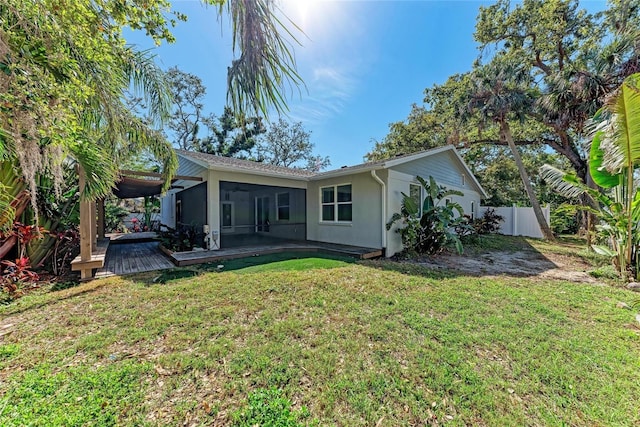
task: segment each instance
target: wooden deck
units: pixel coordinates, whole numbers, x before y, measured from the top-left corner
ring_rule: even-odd
[[[184,266],[218,261],[228,259],[241,258],[250,256],[284,252],[322,252],[350,256],[359,259],[368,259],[382,256],[383,252],[381,249],[369,248],[312,241],[284,241],[276,244],[253,246],[239,247],[212,251],[208,250],[202,251],[178,252],[167,254],[177,266]]]
[[[103,267],[105,263],[106,254],[110,245],[110,239],[99,239],[93,252],[91,255],[91,259],[83,261],[80,254],[71,262],[71,271],[80,271],[84,270],[89,272],[93,269]],[[81,280],[90,280],[90,276],[89,278],[84,278]]]
[[[97,269],[95,278],[99,278],[173,268],[177,266],[185,266],[230,259],[284,252],[323,252],[349,256],[359,259],[365,259],[383,256],[382,249],[368,248],[311,241],[282,241],[273,243],[231,248],[213,251],[206,250],[170,253],[163,253],[158,241],[136,241],[130,237],[118,240],[117,244],[112,240],[107,250],[103,267]],[[130,233],[134,235],[139,235],[144,233]],[[145,238],[150,236],[137,236]]]
[[[159,244],[156,240],[149,242],[141,242],[113,244],[109,245],[104,266],[98,269],[95,276],[96,278],[117,275],[121,275],[172,268],[176,266],[159,250]]]

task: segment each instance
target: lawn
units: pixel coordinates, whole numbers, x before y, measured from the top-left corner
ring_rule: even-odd
[[[375,261],[358,262],[326,255],[290,260],[281,254],[272,258],[235,260],[217,272],[217,265],[99,280],[61,291],[30,295],[0,311],[0,425],[269,425],[399,426],[408,425],[632,425],[640,423],[637,399],[640,394],[640,341],[633,311],[615,307],[618,302],[634,303],[638,295],[612,286],[501,276],[467,276],[451,272],[437,272],[415,265]]]

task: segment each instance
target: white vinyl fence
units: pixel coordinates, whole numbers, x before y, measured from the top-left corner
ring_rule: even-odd
[[[492,207],[482,206],[479,210],[479,215],[483,215],[487,209],[494,209],[496,213],[504,218],[499,233],[506,235],[519,236],[524,236],[538,238],[544,238],[541,231],[532,207],[520,207],[514,206],[510,207]],[[547,224],[550,224],[550,206],[548,205],[542,208]]]

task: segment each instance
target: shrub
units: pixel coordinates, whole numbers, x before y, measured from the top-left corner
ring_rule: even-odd
[[[172,251],[178,252],[187,251],[191,251],[194,247],[198,246],[198,243],[203,241],[203,233],[197,231],[198,227],[190,225],[181,225],[175,229],[163,225],[167,230],[160,232],[160,240],[163,246]]]
[[[452,202],[441,204],[445,197],[452,195],[463,196],[463,193],[438,185],[433,177],[429,177],[429,182],[418,176],[417,180],[421,183],[427,195],[422,203],[423,214],[419,216],[419,205],[414,198],[402,193],[403,197],[400,213],[395,213],[386,227],[388,231],[396,222],[402,222],[405,226],[398,229],[402,239],[404,250],[409,253],[430,254],[438,253],[447,247],[455,247],[458,253],[462,253],[463,249],[459,233],[469,232],[468,222],[461,207],[458,203]]]
[[[116,232],[125,230],[126,228],[124,225],[123,220],[130,212],[125,208],[116,204],[106,203],[105,206],[105,228],[107,231]]]
[[[504,217],[496,213],[494,208],[488,208],[481,217],[473,220],[471,225],[477,234],[486,234],[497,233],[500,229],[501,224],[504,220]]]

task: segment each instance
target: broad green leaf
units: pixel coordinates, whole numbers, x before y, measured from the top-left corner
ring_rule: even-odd
[[[410,216],[417,216],[419,212],[418,205],[414,199],[404,193],[400,193],[403,195],[403,199],[402,203],[403,203],[405,209]]]
[[[616,143],[624,156],[624,164],[629,170],[633,170],[640,162],[640,72],[626,78],[621,87],[614,106],[616,131]]]
[[[603,188],[612,188],[619,184],[620,180],[620,174],[612,174],[603,168],[603,161],[605,154],[600,147],[603,139],[603,131],[598,131],[593,138],[589,156],[589,168],[591,176],[596,184]]]
[[[597,253],[604,256],[613,257],[617,256],[616,252],[613,251],[609,248],[605,246],[597,245],[592,245],[592,249]]]

